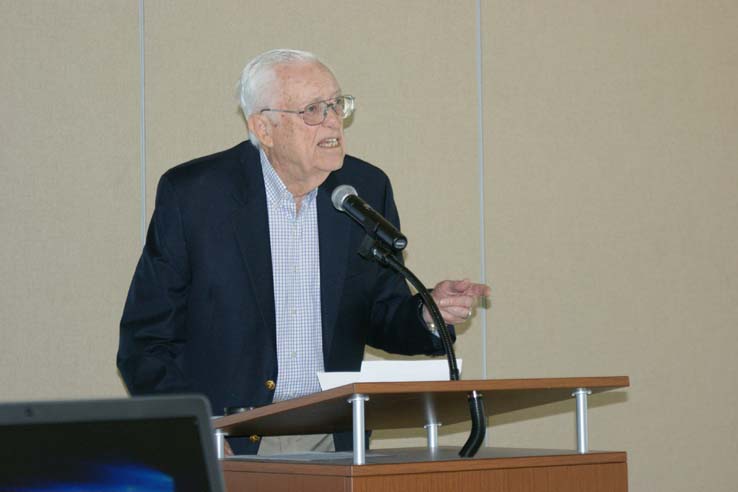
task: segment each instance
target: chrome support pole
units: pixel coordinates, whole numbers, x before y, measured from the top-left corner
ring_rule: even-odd
[[[426,430],[427,434],[427,445],[428,449],[432,451],[436,451],[438,447],[438,430],[442,424],[440,423],[430,423],[423,426]]]
[[[358,465],[362,465],[366,463],[365,450],[365,421],[364,406],[365,402],[369,400],[368,396],[360,394],[355,394],[347,401],[352,404],[353,413],[352,411],[353,449],[353,464]]]
[[[576,419],[577,441],[577,451],[581,454],[585,454],[589,451],[588,438],[587,405],[587,397],[591,394],[591,390],[584,388],[579,388],[571,395],[576,397]]]
[[[225,433],[220,429],[215,429],[214,433],[215,441],[216,455],[219,460],[225,458]]]

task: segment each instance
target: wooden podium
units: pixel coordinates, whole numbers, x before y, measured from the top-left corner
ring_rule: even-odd
[[[627,492],[627,461],[625,452],[589,451],[587,434],[587,395],[629,386],[629,377],[601,377],[382,383],[354,383],[298,399],[280,402],[243,413],[214,420],[217,440],[222,440],[224,435],[234,436],[311,434],[353,430],[355,442],[363,439],[365,429],[389,429],[426,427],[429,447],[410,449],[382,449],[365,452],[356,446],[354,453],[310,454],[274,458],[244,457],[224,458],[221,463],[228,492],[253,491],[399,491],[612,492]],[[472,390],[484,394],[488,417],[574,398],[572,406],[576,410],[577,450],[483,448],[472,458],[458,457],[459,447],[438,447],[437,442],[437,427],[469,420],[467,396]]]

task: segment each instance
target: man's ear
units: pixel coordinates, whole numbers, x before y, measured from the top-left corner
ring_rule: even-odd
[[[261,114],[252,114],[247,120],[249,131],[256,136],[263,147],[271,148],[273,145],[272,131],[273,125],[271,121],[265,116]]]

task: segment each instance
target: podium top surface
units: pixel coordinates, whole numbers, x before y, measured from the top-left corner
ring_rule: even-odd
[[[352,411],[348,399],[357,393],[369,398],[365,404],[366,429],[392,429],[422,427],[429,423],[455,424],[470,419],[466,396],[473,390],[484,395],[488,417],[533,407],[572,399],[572,392],[579,388],[587,388],[593,394],[629,386],[629,378],[625,376],[602,377],[468,380],[452,381],[375,383],[353,383],[297,399],[283,401],[238,414],[219,418],[213,422],[214,427],[232,436],[256,435],[279,435],[325,433],[352,430]]]

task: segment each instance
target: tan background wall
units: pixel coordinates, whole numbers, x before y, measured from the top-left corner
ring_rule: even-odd
[[[138,32],[138,7],[131,2],[74,2],[74,9],[67,2],[1,0],[0,5],[0,112],[0,289],[0,400],[119,395],[123,393],[114,366],[120,310],[140,247],[139,221]]]
[[[140,247],[140,220],[150,215],[156,181],[163,170],[185,160],[230,146],[245,137],[232,90],[242,65],[255,54],[278,45],[317,51],[334,69],[345,90],[357,96],[359,108],[348,133],[350,152],[382,166],[392,178],[409,243],[408,262],[429,285],[446,276],[486,277],[493,286],[492,310],[480,310],[472,326],[462,327],[457,347],[468,378],[630,374],[632,389],[595,401],[590,417],[591,447],[628,450],[631,491],[732,490],[737,481],[736,350],[738,343],[738,166],[738,98],[734,89],[738,74],[738,5],[734,2],[481,1],[418,1],[335,2],[149,1],[141,13],[136,2],[0,0],[0,51],[4,60],[0,89],[0,238],[0,400],[125,395],[114,366],[119,314]],[[492,422],[490,445],[574,447],[572,406],[559,405]],[[419,441],[417,432],[379,435],[378,447]],[[443,429],[442,444],[462,442],[464,428]],[[140,54],[145,60],[145,98],[141,98]],[[145,103],[145,133],[140,122],[141,102]],[[143,54],[138,39],[143,18]]]

